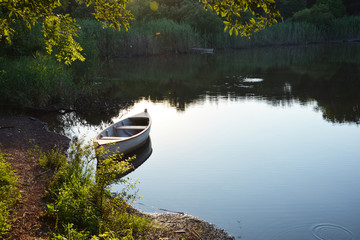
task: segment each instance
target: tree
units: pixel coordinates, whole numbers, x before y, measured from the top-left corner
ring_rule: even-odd
[[[249,36],[256,31],[264,29],[266,26],[270,26],[275,23],[277,23],[277,19],[281,18],[280,12],[276,9],[275,0],[198,0],[203,3],[206,10],[210,9],[216,12],[220,16],[225,19],[223,22],[225,25],[225,31],[228,30],[231,36],[234,31],[237,36],[240,33],[241,36]],[[250,20],[242,21],[240,20],[246,12],[249,12],[254,16],[248,19]]]
[[[343,17],[346,13],[346,9],[344,5],[341,0],[317,0],[315,4],[309,9],[307,8],[297,12],[294,14],[292,20],[302,22],[308,22],[320,26],[325,26],[330,25],[332,21],[336,18]]]
[[[351,15],[353,15],[360,14],[360,1],[348,0],[343,0],[344,5],[346,6],[347,12],[348,13]]]
[[[316,3],[317,5],[324,4],[328,6],[329,8],[330,13],[334,15],[334,17],[338,18],[343,17],[346,13],[346,8],[342,1],[343,0],[317,0]]]
[[[277,7],[281,14],[284,18],[285,19],[292,17],[294,13],[295,13],[306,8],[307,1],[305,0],[278,0],[277,3]]]
[[[29,29],[36,24],[42,25],[42,30],[46,49],[49,54],[55,52],[55,55],[59,61],[63,61],[67,64],[71,64],[75,60],[82,60],[86,59],[81,55],[82,48],[73,38],[77,36],[79,27],[73,17],[65,13],[59,13],[58,9],[69,2],[68,0],[0,0],[0,41],[6,41],[10,44],[15,32],[13,25],[20,21],[24,22]],[[224,19],[225,31],[229,30],[230,35],[234,34],[248,37],[252,33],[278,22],[277,19],[281,18],[280,14],[275,5],[275,0],[198,0],[203,4],[205,9],[214,11]],[[104,27],[111,27],[118,30],[122,28],[128,30],[130,21],[134,19],[132,14],[127,8],[129,0],[74,0],[79,4],[86,4],[87,8],[91,6],[94,10],[93,14],[95,18],[102,23]],[[250,12],[253,16],[245,21],[241,21],[241,18],[246,12]],[[178,1],[171,1],[175,3]]]
[[[11,45],[11,38],[15,33],[13,26],[16,22],[20,21],[24,22],[29,29],[36,24],[42,25],[42,29],[46,50],[50,54],[54,51],[56,56],[59,61],[63,61],[67,64],[71,64],[75,60],[82,60],[86,59],[81,54],[82,48],[73,38],[77,36],[79,27],[76,23],[75,19],[68,14],[60,14],[55,11],[63,5],[59,0],[1,0],[0,5],[0,41],[6,40]],[[129,10],[125,9],[129,0],[115,0],[111,1],[105,0],[75,0],[80,4],[85,3],[87,7],[94,5],[94,16],[97,20],[102,22],[104,27],[111,27],[120,30],[121,26],[128,30],[129,23],[133,18]]]

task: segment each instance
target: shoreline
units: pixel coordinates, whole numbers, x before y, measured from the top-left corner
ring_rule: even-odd
[[[9,233],[5,237],[13,239],[49,239],[51,233],[49,228],[41,218],[41,213],[46,209],[46,204],[42,198],[45,191],[48,174],[43,172],[37,160],[28,156],[28,151],[36,145],[45,151],[52,149],[55,145],[65,151],[69,148],[70,139],[66,137],[48,130],[46,123],[42,122],[38,119],[28,116],[12,116],[0,115],[0,148],[4,154],[8,154],[7,158],[19,178],[19,190],[22,194],[21,200],[16,204],[13,215],[15,219],[12,223],[12,227]],[[226,240],[235,239],[235,238],[213,224],[196,217],[187,214],[179,213],[146,213],[132,207],[134,213],[147,217],[152,220],[155,224],[165,228],[161,235],[152,239],[195,239]]]

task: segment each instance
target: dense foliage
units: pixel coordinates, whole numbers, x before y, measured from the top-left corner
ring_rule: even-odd
[[[0,31],[1,41],[4,37],[8,43],[11,43],[11,38],[16,32],[12,24],[20,22],[25,23],[26,27],[30,29],[36,24],[42,25],[42,30],[45,46],[48,53],[52,53],[56,46],[56,51],[55,55],[58,60],[63,60],[67,65],[76,60],[84,61],[84,57],[79,53],[83,49],[73,38],[77,36],[78,26],[75,19],[68,14],[64,14],[58,11],[64,2],[55,0],[49,1],[42,0],[32,1],[19,1],[0,1],[0,17],[1,21],[0,26]],[[104,26],[109,26],[118,29],[122,26],[127,30],[129,22],[132,18],[132,14],[126,9],[127,0],[117,1],[95,0],[77,0],[79,4],[93,5],[94,15],[96,19],[102,22]]]
[[[112,157],[103,160],[97,164],[96,171],[94,166],[95,162],[93,150],[91,145],[75,143],[71,149],[69,156],[65,157],[58,148],[47,152],[43,152],[37,148],[32,151],[30,155],[39,158],[41,165],[46,169],[51,169],[54,173],[53,178],[50,183],[47,191],[46,198],[48,202],[46,214],[52,220],[53,239],[137,239],[152,229],[152,224],[150,220],[135,214],[130,214],[128,207],[128,202],[134,199],[136,195],[128,193],[127,189],[132,189],[136,186],[128,180],[122,177],[131,167],[131,159],[121,161]],[[125,187],[124,191],[120,193],[112,193],[110,189],[110,185],[115,183],[123,183]],[[96,154],[102,154],[105,152],[101,151]]]
[[[57,63],[53,58],[39,56],[37,57],[24,57],[14,60],[4,58],[0,58],[0,63],[1,67],[0,72],[0,100],[6,104],[11,104],[33,106],[46,106],[62,102],[66,97],[69,101],[74,91],[74,85],[71,78],[71,73],[61,65]]]

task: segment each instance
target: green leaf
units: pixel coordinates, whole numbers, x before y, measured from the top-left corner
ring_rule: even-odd
[[[229,32],[230,36],[232,36],[234,28],[235,27],[232,27]]]

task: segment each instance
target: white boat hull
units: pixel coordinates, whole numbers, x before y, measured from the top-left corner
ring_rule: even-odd
[[[141,113],[115,123],[102,131],[93,139],[95,147],[102,147],[106,153],[99,158],[104,158],[113,155],[117,155],[122,153],[126,155],[127,154],[139,148],[144,145],[149,136],[151,127],[151,119],[149,115],[145,109],[145,112]]]

